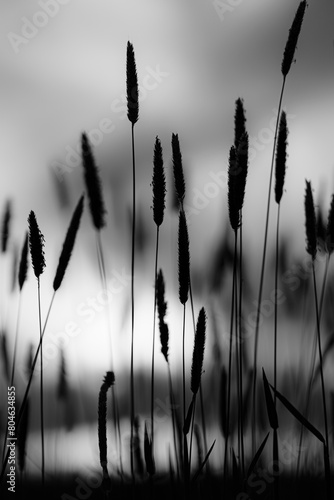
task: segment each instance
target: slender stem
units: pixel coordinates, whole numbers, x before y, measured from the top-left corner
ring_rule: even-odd
[[[15,338],[14,349],[13,357],[12,368],[11,376],[9,385],[11,388],[14,384],[15,369],[16,363],[17,346],[18,342],[19,322],[21,306],[21,292],[20,290],[19,297],[18,308],[16,326]],[[6,447],[8,434],[8,426],[6,426],[4,439],[2,456],[2,460],[4,460],[5,455],[6,451]]]
[[[315,274],[314,261],[312,261],[312,269],[314,289],[315,302],[316,314],[317,330],[318,346],[318,350],[320,366],[321,385],[322,389],[323,408],[324,414],[325,430],[326,444],[327,448],[329,444],[328,433],[328,425],[327,416],[326,401],[325,388],[323,370],[323,363],[321,343],[320,326],[320,322],[318,306],[317,291]]]
[[[135,168],[135,158],[134,135],[134,124],[132,124],[131,132],[132,144],[132,164],[133,168],[132,173],[133,180],[132,201],[132,242],[131,265],[131,345],[130,378],[131,415],[131,423],[130,454],[132,484],[134,485],[135,481],[134,468],[134,449],[133,445],[134,429],[135,406],[134,397],[134,324],[135,320],[134,301],[134,278],[135,256],[135,236],[136,214],[136,191]]]
[[[243,421],[244,417],[243,410],[244,412],[243,405],[243,349],[242,326],[242,305],[243,283],[243,277],[242,254],[242,211],[240,216],[239,241],[240,252],[239,259],[239,306],[238,310],[239,340],[239,368],[240,372],[239,376],[240,392],[240,398],[239,405],[241,417],[240,422],[241,446],[241,463],[243,477],[245,472],[244,455],[244,434]]]
[[[41,342],[44,336],[45,331],[48,321],[56,292],[54,292],[50,303],[46,318],[44,324],[43,331],[32,363],[31,370],[28,382],[18,414],[16,420],[16,427],[17,431],[18,431],[24,410],[28,397],[33,377],[34,372],[38,357],[41,347]],[[6,468],[8,461],[10,450],[8,449],[6,456],[3,462],[1,474],[0,478],[0,482],[2,481],[5,473]]]
[[[204,451],[205,457],[208,451],[207,440],[206,423],[205,416],[203,398],[202,381],[200,381],[199,394],[200,392],[200,403],[201,415],[202,427],[204,442]],[[189,292],[191,305],[192,319],[193,323],[194,335],[196,334],[196,326],[194,309],[194,305],[192,289],[191,280],[191,274],[189,277]],[[210,466],[209,461],[208,461],[206,466],[208,471],[210,471]],[[181,209],[185,214],[184,209],[183,200],[181,203]]]
[[[120,463],[120,467],[121,477],[123,480],[123,468],[122,449],[121,436],[119,414],[118,400],[117,393],[117,386],[113,384],[111,388],[112,402],[112,408],[114,424],[116,451],[119,457]],[[98,262],[102,286],[107,291],[107,281],[105,261],[102,243],[100,229],[96,233],[97,255]],[[109,347],[111,362],[111,368],[109,369],[114,370],[113,347],[112,342],[112,331],[109,312],[109,308],[107,311],[107,319],[108,337]]]
[[[15,339],[14,350],[12,366],[11,379],[10,386],[13,386],[14,382],[15,370],[16,363],[17,347],[18,341],[19,327],[19,323],[21,307],[21,301],[22,295],[20,291],[19,295],[19,299],[17,317],[16,326]]]
[[[231,305],[230,328],[229,350],[228,373],[228,385],[227,404],[226,427],[225,445],[224,452],[224,489],[225,489],[227,477],[227,461],[228,443],[230,428],[229,430],[230,414],[231,385],[232,371],[232,352],[233,330],[234,319],[235,287],[235,276],[237,256],[236,253],[236,247],[234,253],[233,271],[232,290],[232,295],[231,293],[232,300]]]
[[[176,463],[177,464],[178,480],[180,477],[180,463],[178,450],[177,445],[176,425],[175,418],[175,400],[174,396],[172,383],[171,372],[169,362],[167,362],[168,373],[169,387],[170,402],[171,408],[172,421],[173,429],[173,433],[174,447]]]
[[[259,330],[260,314],[264,277],[267,243],[269,219],[271,192],[274,162],[278,129],[280,113],[285,85],[286,77],[283,77],[283,81],[281,91],[277,115],[273,148],[269,184],[267,206],[264,241],[259,289],[257,309],[255,333],[254,352],[253,380],[252,401],[252,451],[255,455],[256,443],[255,435],[256,415],[256,393],[257,371],[257,360],[258,344]]]
[[[305,418],[308,418],[309,407],[310,403],[312,386],[313,384],[315,365],[316,357],[317,339],[317,335],[315,330],[313,349],[312,352],[311,369],[310,371],[311,373],[308,385],[307,397],[306,402],[304,413]],[[327,279],[328,273],[330,256],[328,256],[326,260],[324,275],[320,299],[319,312],[319,325],[321,321],[323,305]],[[304,426],[301,426],[300,436],[299,443],[299,450],[297,462],[296,477],[300,476],[299,475],[300,465],[300,459],[301,455],[300,451],[302,447],[303,440]]]
[[[186,304],[184,304],[183,311],[183,323],[182,332],[183,330],[182,339],[182,380],[183,400],[183,423],[185,422],[186,416],[186,410],[185,381],[185,320],[186,308]]]
[[[274,395],[274,404],[276,409],[276,399],[277,377],[277,328],[278,318],[277,297],[275,297],[274,310],[274,386],[275,390]],[[277,294],[278,284],[278,275],[279,261],[278,263],[279,255],[279,231],[280,209],[280,204],[278,204],[277,216],[276,235],[276,244],[275,267],[275,294]]]
[[[152,452],[153,457],[154,455],[154,422],[154,377],[155,355],[155,337],[156,315],[156,299],[157,291],[156,287],[157,279],[158,255],[159,239],[159,226],[157,226],[156,237],[156,245],[155,260],[154,283],[154,309],[153,328],[152,351],[151,379],[151,432]]]
[[[238,456],[241,457],[241,427],[240,423],[241,419],[241,409],[240,400],[241,396],[240,389],[240,354],[239,331],[238,324],[239,312],[238,293],[237,270],[238,262],[237,255],[238,255],[237,251],[238,231],[234,231],[235,241],[235,248],[236,262],[234,279],[235,287],[234,285],[235,317],[235,344],[236,348],[235,351],[236,373],[236,383],[237,405],[237,436]]]
[[[42,474],[42,488],[44,488],[45,482],[45,455],[44,432],[44,407],[43,374],[43,342],[42,344],[43,337],[41,315],[41,310],[40,287],[40,280],[38,276],[37,280],[38,286],[38,309],[39,319],[40,341],[40,371],[41,369],[40,378],[40,409],[41,431],[41,440],[42,462],[42,466],[41,470]]]

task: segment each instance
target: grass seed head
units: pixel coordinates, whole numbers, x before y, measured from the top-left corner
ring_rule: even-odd
[[[282,198],[286,167],[286,161],[287,155],[286,151],[287,147],[287,141],[288,131],[286,117],[286,113],[282,110],[280,121],[276,152],[276,163],[275,176],[276,180],[275,187],[275,201],[279,204]]]
[[[179,300],[183,305],[187,302],[188,298],[189,287],[190,281],[190,263],[189,242],[187,225],[185,215],[183,211],[184,210],[180,210],[179,217],[178,242],[178,269],[179,291]]]
[[[1,249],[2,253],[5,253],[7,249],[10,232],[10,225],[12,213],[11,206],[11,202],[8,200],[6,203],[5,210],[2,223],[1,234]]]
[[[91,148],[87,135],[83,132],[82,137],[82,154],[85,184],[89,202],[90,211],[94,227],[98,230],[102,229],[105,225],[105,214],[106,212],[102,192],[101,182],[99,174]]]
[[[281,68],[284,79],[290,71],[291,66],[294,56],[300,32],[307,4],[306,0],[299,3],[293,22],[289,31],[288,39],[285,48]]]
[[[134,125],[138,121],[139,115],[139,97],[138,82],[136,66],[134,50],[133,46],[128,40],[127,47],[126,72],[127,103],[127,115],[130,122]]]
[[[240,224],[240,215],[238,207],[237,196],[237,178],[238,174],[236,149],[233,145],[230,149],[229,157],[228,178],[228,202],[229,218],[232,229],[235,231],[237,230]]]
[[[173,168],[175,187],[176,192],[179,203],[182,205],[185,195],[185,182],[183,169],[182,158],[179,141],[178,134],[172,134],[172,158]]]
[[[246,132],[245,123],[246,125],[245,109],[244,111],[243,101],[240,97],[236,101],[235,105],[234,128],[235,134],[234,145],[237,151],[241,136]]]
[[[326,242],[327,250],[330,254],[333,252],[334,248],[334,194],[333,194],[331,199],[331,203],[329,211],[327,224],[326,233]]]
[[[152,181],[153,193],[153,218],[156,225],[159,226],[162,224],[164,216],[165,204],[166,186],[166,182],[163,164],[163,157],[161,143],[158,137],[156,137],[154,150],[153,165],[153,177]]]
[[[29,230],[29,242],[30,252],[32,264],[34,271],[35,275],[38,279],[43,272],[45,267],[44,248],[44,237],[39,228],[36,218],[35,213],[31,211],[28,218]]]
[[[73,214],[66,236],[60,256],[56,273],[53,284],[54,291],[58,290],[61,284],[71,257],[77,233],[79,228],[81,217],[83,212],[84,200],[84,196],[81,196]]]
[[[206,315],[204,307],[202,307],[199,313],[195,334],[195,339],[194,343],[192,364],[191,371],[191,390],[195,395],[198,391],[200,386],[203,364],[205,346],[206,332]]]
[[[28,232],[26,232],[24,242],[21,253],[21,257],[19,267],[18,277],[19,289],[22,290],[25,280],[26,282],[28,267]]]
[[[307,244],[306,249],[311,256],[313,261],[315,259],[317,250],[316,222],[316,218],[315,213],[311,182],[307,181],[306,180],[305,201],[305,216],[306,236],[306,240]]]

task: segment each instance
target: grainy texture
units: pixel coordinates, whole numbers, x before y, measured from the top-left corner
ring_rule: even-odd
[[[284,182],[285,178],[286,167],[287,151],[286,153],[287,145],[287,141],[288,131],[286,117],[286,113],[282,110],[280,121],[276,152],[275,185],[275,201],[279,204],[282,198]]]
[[[153,193],[153,218],[156,225],[159,226],[162,224],[164,217],[165,204],[166,186],[166,182],[164,170],[163,159],[163,154],[160,139],[156,137],[154,150],[153,165],[153,177],[152,181]]]
[[[82,137],[82,156],[84,173],[84,177],[87,194],[88,195],[90,211],[94,227],[98,230],[102,229],[105,225],[105,214],[106,212],[102,193],[102,189],[99,174],[91,148],[87,135],[83,132]]]
[[[38,279],[43,272],[45,267],[44,248],[44,237],[39,228],[36,218],[35,213],[31,211],[28,218],[29,230],[29,242],[30,252],[32,264],[34,271],[35,275]]]
[[[294,18],[293,22],[289,31],[288,39],[285,48],[281,68],[282,73],[285,78],[290,70],[291,66],[294,56],[300,32],[304,16],[307,3],[306,1],[301,1],[299,5]]]
[[[127,115],[130,122],[134,125],[138,121],[139,115],[139,99],[138,82],[136,66],[135,57],[133,46],[129,41],[127,47],[126,74],[127,103]]]
[[[54,291],[58,290],[62,282],[68,265],[70,260],[75,242],[76,237],[79,227],[84,205],[84,196],[81,196],[77,205],[75,209],[68,229],[60,256],[53,284]]]

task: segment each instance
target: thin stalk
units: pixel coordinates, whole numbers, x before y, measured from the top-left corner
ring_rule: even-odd
[[[185,324],[186,308],[186,304],[184,304],[183,311],[183,322],[182,333],[183,331],[182,338],[182,383],[183,403],[183,422],[185,422],[186,416],[186,399],[185,392],[186,394],[185,387]]]
[[[135,256],[135,235],[136,213],[136,192],[135,169],[135,158],[134,135],[134,123],[132,123],[131,131],[132,147],[132,159],[133,173],[132,177],[133,182],[132,199],[132,234],[131,267],[131,350],[130,373],[130,386],[131,408],[131,423],[130,452],[131,474],[133,486],[135,482],[134,467],[134,452],[133,448],[134,426],[135,411],[134,388],[134,325],[135,321],[134,300],[134,278]]]
[[[242,474],[244,478],[245,467],[244,460],[244,430],[243,423],[244,419],[243,410],[243,349],[242,326],[242,305],[243,283],[242,249],[242,210],[240,214],[239,243],[240,252],[239,259],[239,306],[238,310],[239,338],[239,368],[240,372],[239,376],[240,392],[240,398],[239,405],[241,418],[240,421],[241,447],[241,460]]]
[[[112,408],[115,432],[115,441],[117,449],[116,451],[118,456],[120,460],[120,465],[121,477],[123,480],[123,462],[122,455],[121,436],[119,414],[118,400],[117,393],[117,388],[115,384],[113,384],[110,389],[111,389],[111,394]],[[107,291],[107,286],[106,269],[100,230],[96,230],[97,256],[102,286]],[[110,371],[115,372],[114,367],[113,351],[112,340],[112,336],[111,331],[112,331],[109,313],[109,310],[107,310],[107,324],[109,335],[108,335],[111,360],[111,366]]]
[[[274,309],[274,387],[276,391],[277,387],[277,323],[278,315],[277,304],[277,300],[275,300]],[[279,254],[279,232],[280,210],[280,202],[278,205],[277,215],[276,236],[276,244],[275,267],[275,293],[277,293],[278,287],[278,272],[279,264],[278,260]],[[274,404],[276,410],[276,392],[274,393]]]
[[[233,270],[232,291],[231,295],[232,299],[231,307],[230,326],[229,353],[228,372],[228,385],[227,404],[226,427],[226,432],[224,454],[224,489],[225,489],[227,477],[227,463],[228,441],[229,436],[230,428],[229,430],[230,414],[230,403],[231,389],[232,367],[232,350],[233,332],[234,318],[235,278],[236,272],[237,250],[235,245],[234,254]],[[235,242],[236,244],[236,237]]]
[[[208,453],[207,439],[206,424],[204,408],[203,397],[202,385],[202,381],[201,380],[199,389],[200,397],[200,403],[201,415],[202,427],[204,442],[204,454],[206,457],[207,451]],[[194,309],[194,304],[192,291],[191,278],[191,273],[189,276],[189,291],[191,307],[194,334],[195,336],[196,330],[196,325]],[[184,213],[184,205],[182,200],[181,203],[181,209]],[[210,466],[208,461],[207,463],[207,468],[209,472],[210,470]]]
[[[307,397],[304,413],[305,418],[308,418],[309,407],[313,382],[315,365],[316,358],[317,336],[315,331],[313,350],[312,351],[311,370],[311,374],[308,386]],[[319,325],[321,321],[323,305],[328,273],[330,256],[328,256],[326,260],[325,267],[324,276],[322,286],[319,308]],[[304,426],[301,426],[301,429],[299,443],[299,451],[298,455],[297,464],[296,477],[298,477],[300,468],[300,458],[301,454],[300,451],[302,447],[303,440]]]
[[[18,308],[16,326],[15,338],[14,349],[12,367],[11,377],[10,386],[13,386],[14,382],[15,370],[16,364],[17,346],[18,342],[19,326],[19,321],[21,309],[21,301],[22,295],[20,290],[19,297]]]
[[[12,367],[11,377],[9,385],[11,388],[14,384],[15,369],[16,363],[16,359],[17,349],[18,339],[19,325],[19,321],[21,306],[21,290],[19,296],[18,308],[16,326],[15,338],[14,349]],[[8,426],[6,426],[5,433],[3,448],[2,456],[2,460],[4,460],[6,450],[6,446],[8,434]]]
[[[314,261],[312,261],[312,272],[313,276],[314,294],[315,299],[316,317],[317,327],[318,349],[320,367],[321,385],[322,389],[323,409],[324,413],[325,431],[326,444],[327,448],[329,444],[328,433],[328,429],[327,412],[326,403],[325,388],[323,370],[322,348],[321,347],[320,323],[318,305],[317,291],[315,274]]]
[[[252,453],[255,454],[256,448],[255,430],[256,420],[256,392],[257,370],[257,361],[258,345],[259,329],[260,311],[262,298],[264,275],[266,256],[268,232],[271,194],[271,191],[273,172],[275,153],[276,149],[277,135],[282,102],[284,91],[286,78],[284,75],[282,85],[278,108],[273,148],[269,184],[267,206],[264,241],[259,289],[257,309],[255,333],[254,352],[253,380],[252,401]]]
[[[235,285],[234,293],[235,309],[235,335],[236,343],[235,341],[236,349],[235,355],[236,365],[236,388],[238,407],[237,406],[238,412],[237,410],[238,415],[237,430],[238,440],[237,438],[238,453],[239,459],[241,455],[241,432],[240,419],[241,421],[240,402],[241,397],[240,388],[240,345],[238,340],[239,331],[238,324],[239,312],[238,293],[237,270],[238,261],[237,260],[234,279]],[[237,249],[238,231],[236,230],[234,234],[235,238],[235,250],[237,255]]]
[[[41,369],[40,378],[40,408],[41,430],[41,436],[42,466],[41,470],[42,474],[42,487],[44,490],[45,482],[45,454],[44,431],[44,407],[43,374],[43,345],[42,341],[43,339],[43,335],[41,317],[41,310],[40,287],[40,280],[38,276],[37,280],[38,286],[38,311],[39,319],[40,341],[40,371]]]
[[[42,334],[32,363],[31,370],[27,386],[24,395],[16,420],[16,428],[18,432],[18,430],[25,406],[26,405],[33,377],[34,372],[38,357],[41,347],[41,342],[43,338],[50,314],[56,292],[54,291],[50,304],[44,324]],[[8,449],[6,456],[3,462],[1,474],[0,478],[0,482],[2,481],[5,473],[6,468],[8,461],[10,450]]]
[[[156,299],[157,293],[157,289],[156,285],[157,281],[158,252],[159,246],[159,226],[157,226],[156,235],[156,245],[155,260],[154,283],[155,283],[154,290],[154,301],[153,328],[152,349],[152,353],[151,376],[151,436],[152,456],[154,456],[154,378],[155,356],[155,337],[156,317],[156,313],[157,303]]]
[[[173,432],[174,448],[177,467],[178,479],[180,478],[180,460],[182,464],[182,460],[179,459],[179,455],[177,447],[176,425],[175,418],[175,400],[174,396],[172,383],[171,372],[169,362],[167,363],[168,373],[169,387],[170,401],[172,418]]]

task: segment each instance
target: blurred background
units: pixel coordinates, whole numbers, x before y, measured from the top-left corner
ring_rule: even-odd
[[[182,309],[177,299],[177,213],[173,207],[171,159],[171,133],[179,133],[187,185],[185,202],[189,226],[192,274],[196,312],[203,305],[207,307],[210,332],[217,322],[220,332],[228,329],[229,281],[219,296],[225,306],[213,313],[215,301],[212,292],[219,267],[219,252],[225,244],[225,265],[232,236],[228,223],[226,179],[228,152],[234,138],[234,112],[236,98],[243,97],[250,140],[250,160],[244,208],[244,240],[246,255],[245,287],[252,308],[257,297],[271,156],[279,95],[282,82],[281,61],[289,29],[298,4],[295,0],[269,1],[147,0],[137,1],[39,0],[19,1],[1,4],[0,28],[2,39],[0,93],[0,141],[2,165],[0,196],[3,211],[7,200],[11,200],[12,214],[10,253],[1,256],[2,327],[10,334],[8,344],[12,352],[17,313],[17,292],[9,294],[13,254],[21,249],[30,210],[34,210],[45,241],[46,270],[41,279],[42,315],[44,319],[52,294],[52,282],[62,244],[72,212],[84,188],[81,162],[80,137],[83,130],[89,135],[100,171],[107,210],[107,225],[102,234],[109,284],[114,278],[115,292],[106,302],[98,272],[95,237],[87,205],[72,259],[62,287],[56,297],[45,339],[45,377],[51,383],[59,370],[61,338],[64,346],[68,379],[72,386],[84,385],[94,394],[111,362],[107,315],[111,325],[115,373],[125,373],[119,385],[126,388],[130,349],[130,282],[132,177],[131,173],[130,124],[126,117],[125,80],[126,46],[128,39],[134,44],[140,90],[140,118],[135,129],[137,168],[137,199],[138,221],[136,268],[136,328],[135,369],[147,368],[150,363],[153,311],[155,226],[153,222],[151,188],[153,148],[156,134],[162,142],[168,189],[165,221],[161,229],[160,264],[165,273],[172,368],[177,371],[181,343]],[[283,104],[287,114],[289,132],[288,167],[281,211],[281,229],[290,261],[305,258],[304,213],[305,179],[311,180],[317,207],[327,217],[331,194],[334,190],[332,141],[334,108],[333,79],[334,56],[333,1],[309,1],[295,59],[288,77]],[[21,378],[29,344],[36,346],[38,336],[37,287],[31,268],[22,301],[18,358]],[[269,250],[273,249],[276,208],[272,203]],[[207,358],[209,363],[216,341],[212,335],[208,340]],[[162,374],[165,366],[157,344],[157,368]],[[283,355],[293,357],[293,353],[282,343]],[[193,343],[191,329],[187,340],[190,350]],[[265,341],[260,344],[265,359],[267,346]]]

